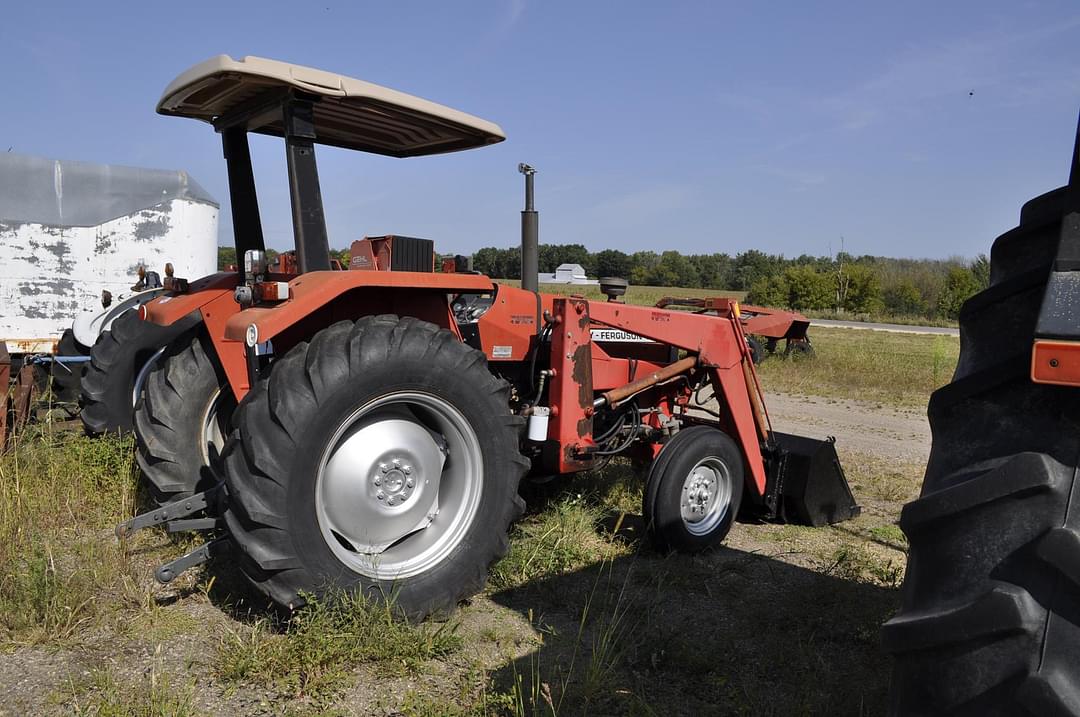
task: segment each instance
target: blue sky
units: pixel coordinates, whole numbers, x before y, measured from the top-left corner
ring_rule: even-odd
[[[845,250],[895,256],[940,257],[987,252],[994,237],[1015,224],[1022,201],[1065,183],[1080,101],[1080,4],[1073,2],[568,2],[517,0],[280,3],[4,2],[0,36],[0,61],[6,69],[0,123],[0,150],[79,160],[186,170],[220,200],[228,198],[219,141],[206,124],[154,114],[155,103],[167,83],[187,67],[214,54],[260,55],[340,72],[432,99],[500,123],[509,139],[495,147],[431,158],[397,160],[326,148],[318,155],[332,246],[341,247],[366,234],[396,233],[433,238],[442,253],[517,243],[522,191],[517,162],[536,165],[542,241],[635,251],[644,249],[734,253],[751,247],[791,255]],[[253,147],[268,243],[279,249],[292,243],[281,141],[255,137]],[[222,209],[222,241],[232,241],[227,206]]]

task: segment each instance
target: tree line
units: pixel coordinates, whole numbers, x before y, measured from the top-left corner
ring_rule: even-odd
[[[549,273],[562,263],[579,263],[590,277],[619,276],[636,285],[747,291],[747,302],[800,311],[848,313],[934,319],[956,320],[963,301],[989,285],[989,261],[983,254],[971,261],[957,257],[946,259],[902,259],[869,255],[855,256],[842,252],[833,257],[805,255],[792,258],[751,249],[737,254],[685,254],[675,251],[626,253],[613,248],[591,253],[581,244],[539,246],[539,271]],[[473,269],[497,278],[520,279],[520,248],[486,247],[473,254]]]
[[[944,259],[902,259],[869,255],[855,256],[842,252],[833,257],[804,255],[793,258],[751,250],[738,253],[685,254],[675,251],[626,253],[612,248],[594,252],[579,244],[542,244],[539,248],[539,271],[550,274],[562,263],[579,263],[590,277],[615,276],[625,278],[633,285],[712,289],[747,292],[747,302],[801,311],[955,320],[964,301],[989,285],[989,260],[983,254],[970,261],[959,257]],[[503,248],[485,247],[473,254],[473,269],[494,278],[520,279],[520,247]],[[235,251],[230,247],[219,247],[219,268],[236,263]],[[348,266],[348,250],[332,250],[331,254]]]

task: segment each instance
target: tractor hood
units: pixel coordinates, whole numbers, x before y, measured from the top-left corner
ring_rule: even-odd
[[[410,95],[364,81],[312,68],[251,56],[236,61],[227,55],[220,55],[187,69],[168,86],[157,106],[159,114],[196,118],[215,124],[224,116],[257,107],[263,99],[270,101],[291,92],[314,96],[314,125],[318,143],[396,157],[407,157],[443,153],[484,146],[502,141],[506,138],[498,125],[450,108]],[[283,137],[281,113],[252,113],[247,131]]]

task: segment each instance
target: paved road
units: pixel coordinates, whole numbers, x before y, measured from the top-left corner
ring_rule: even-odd
[[[811,325],[832,328],[844,328],[902,333],[959,336],[959,328],[914,326],[895,324],[876,323],[855,321],[844,321],[811,319]]]

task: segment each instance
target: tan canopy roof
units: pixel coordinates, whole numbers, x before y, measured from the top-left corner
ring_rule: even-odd
[[[168,86],[157,106],[157,111],[162,114],[196,118],[213,123],[224,115],[259,101],[260,96],[269,97],[292,90],[319,97],[314,106],[314,121],[319,143],[398,157],[418,156],[467,149],[500,142],[506,138],[498,125],[436,103],[367,82],[320,70],[252,56],[237,61],[226,55],[220,55],[188,69]],[[260,124],[248,127],[249,131],[278,136],[284,135],[281,117],[270,116]]]

